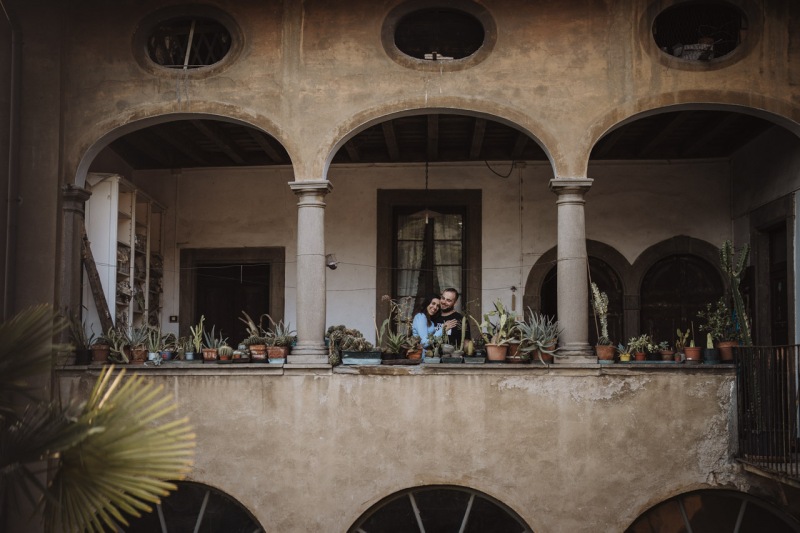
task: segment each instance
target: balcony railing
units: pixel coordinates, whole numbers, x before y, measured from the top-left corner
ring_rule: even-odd
[[[800,459],[799,436],[800,402],[798,396],[800,346],[743,347],[738,349],[738,361],[737,368],[739,460],[747,465],[765,473],[794,484],[800,483]]]

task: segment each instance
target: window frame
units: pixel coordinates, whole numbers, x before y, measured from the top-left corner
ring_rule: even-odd
[[[394,273],[394,213],[396,207],[406,207],[423,209],[427,206],[464,207],[464,247],[463,282],[465,290],[459,299],[461,309],[473,316],[480,317],[482,289],[482,190],[472,189],[443,190],[439,189],[415,190],[377,189],[377,209],[376,284],[375,301],[376,317],[379,324],[388,317],[388,307],[381,300],[383,295],[394,296],[392,292]]]

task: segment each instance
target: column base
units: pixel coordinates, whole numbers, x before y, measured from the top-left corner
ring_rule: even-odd
[[[559,348],[557,352],[558,357],[554,358],[554,362],[558,364],[576,364],[597,363],[597,358],[592,346],[587,343],[573,343]]]
[[[300,342],[297,346],[293,347],[291,352],[287,357],[286,364],[329,364],[329,354],[328,349],[323,342]]]

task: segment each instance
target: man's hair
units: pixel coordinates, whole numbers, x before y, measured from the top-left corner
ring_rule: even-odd
[[[451,287],[451,288],[444,289],[442,292],[442,294],[446,292],[451,292],[455,294],[455,300],[456,302],[459,298],[459,293],[456,289]]]

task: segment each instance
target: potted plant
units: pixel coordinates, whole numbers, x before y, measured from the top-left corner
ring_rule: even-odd
[[[706,347],[703,351],[702,358],[704,364],[719,364],[720,360],[719,349],[715,347],[713,334],[709,332],[707,335]]]
[[[629,339],[628,343],[628,347],[633,354],[636,361],[645,361],[647,356],[648,347],[652,345],[652,341],[649,335],[645,334],[640,335],[640,336]]]
[[[690,329],[687,329],[687,333],[691,333],[688,339],[688,345],[684,345],[685,364],[696,364],[700,363],[701,359],[702,348],[695,346],[693,321]]]
[[[592,304],[595,316],[600,324],[600,330],[598,333],[598,339],[595,348],[599,363],[613,363],[615,350],[612,342],[609,338],[608,327],[608,297],[606,293],[601,291],[593,281],[591,284],[592,298]],[[597,322],[595,324],[597,328]]]
[[[267,346],[269,343],[269,332],[263,328],[263,319],[265,315],[261,315],[259,324],[256,324],[252,318],[242,309],[242,317],[238,317],[246,326],[248,337],[242,341],[249,351],[252,358],[253,362],[267,362]]]
[[[148,326],[130,326],[126,332],[128,344],[131,355],[131,364],[143,364],[147,359],[147,345],[150,328]]]
[[[670,347],[668,341],[662,341],[656,345],[656,349],[657,349],[662,361],[674,361],[675,350]]]
[[[88,365],[92,359],[91,347],[97,340],[95,334],[90,326],[88,335],[85,322],[83,322],[76,316],[71,314],[67,314],[67,320],[71,343],[74,348],[75,358],[75,365]]]
[[[423,349],[421,345],[421,337],[414,335],[412,335],[407,338],[406,343],[406,358],[410,360],[420,360],[422,356]]]
[[[94,363],[105,363],[109,361],[111,344],[106,335],[98,335],[90,345],[91,355],[91,361]]]
[[[203,359],[205,363],[217,361],[218,356],[218,349],[227,343],[227,338],[222,337],[222,331],[219,336],[215,336],[215,326],[212,326],[211,331],[203,330],[203,337],[204,339],[202,353],[203,351]]]
[[[543,364],[548,364],[554,360],[558,337],[561,332],[558,322],[552,317],[534,312],[528,307],[527,312],[528,318],[518,321],[516,326],[521,340],[519,350],[523,357],[529,360],[535,357]]]
[[[147,351],[147,360],[153,361],[160,357],[161,343],[162,337],[160,328],[154,327],[150,327],[146,333],[145,344]]]
[[[495,301],[493,310],[483,315],[483,321],[479,323],[473,317],[473,320],[478,327],[478,329],[485,342],[487,353],[487,357],[490,362],[504,362],[507,354],[509,340],[515,327],[515,322],[511,315],[505,308],[500,299]]]
[[[160,354],[163,361],[170,361],[175,359],[179,347],[178,344],[178,339],[174,333],[168,332],[161,337],[160,348]]]
[[[377,319],[373,317],[376,335],[376,347],[380,347],[382,354],[382,359],[385,364],[399,364],[405,361],[405,356],[408,349],[407,343],[412,319],[408,311],[411,307],[411,297],[402,297],[399,302],[384,294],[381,300],[389,303],[389,315],[378,328]]]
[[[675,343],[675,349],[674,358],[675,362],[683,362],[685,355],[685,348],[690,334],[690,330],[688,329],[684,332],[678,328],[677,331],[677,337]]]
[[[271,326],[267,332],[267,354],[269,363],[277,364],[281,364],[285,363],[286,357],[289,352],[291,345],[296,341],[296,332],[292,330],[289,324],[285,324],[282,320],[275,322],[269,315],[265,315],[271,324]]]
[[[375,348],[363,335],[359,330],[352,328],[348,328],[343,325],[329,327],[327,334],[329,340],[330,360],[331,364],[360,365],[377,365],[381,364],[381,352],[375,350]]]
[[[717,349],[725,348],[725,361],[733,361],[732,347],[739,344],[738,335],[733,320],[733,316],[726,302],[725,297],[721,297],[714,305],[708,303],[705,310],[699,312],[697,316],[705,321],[699,329],[706,332],[712,337],[712,341],[717,341]],[[713,359],[714,355],[709,351],[710,358]],[[719,358],[719,353],[717,353],[717,358]]]
[[[464,355],[463,359],[465,364],[480,364],[485,363],[485,353],[476,349],[477,340],[466,339],[464,346]]]
[[[118,363],[127,364],[130,360],[128,356],[129,348],[129,341],[127,335],[119,329],[112,327],[106,332],[104,336],[109,345],[109,360]]]
[[[203,347],[203,341],[204,329],[203,325],[204,321],[204,315],[201,315],[199,323],[195,326],[190,326],[190,332],[191,334],[188,340],[188,348],[184,355],[185,358],[188,362],[194,360],[200,354]]]
[[[631,358],[631,349],[626,345],[619,343],[616,349],[619,355],[619,362],[630,362]]]

